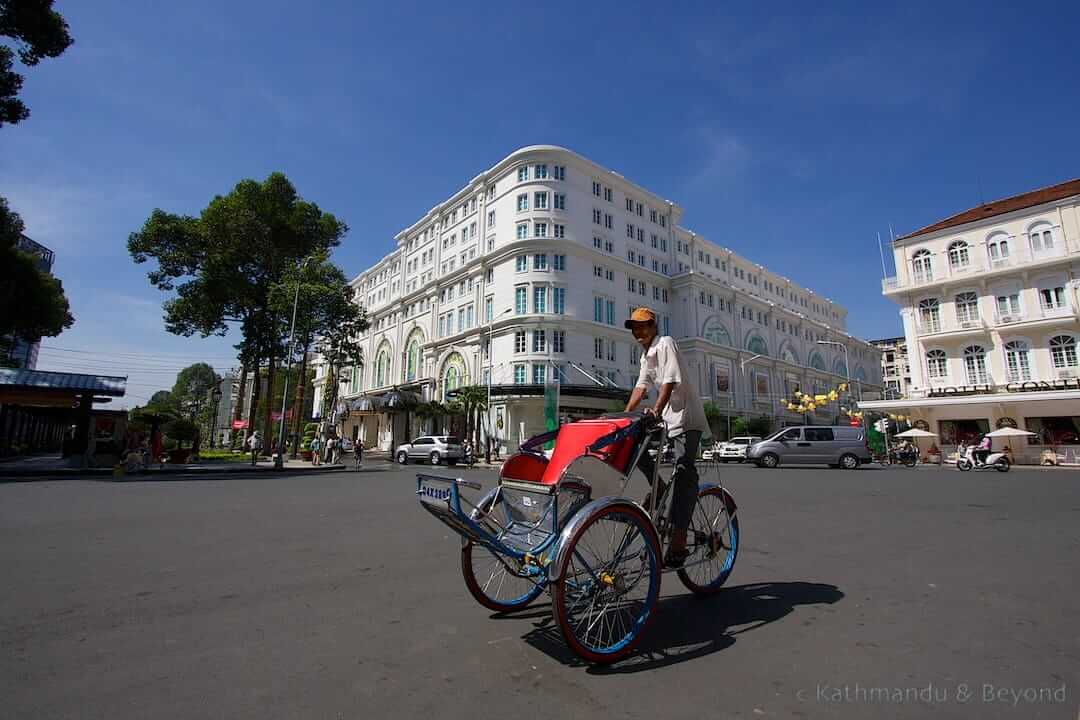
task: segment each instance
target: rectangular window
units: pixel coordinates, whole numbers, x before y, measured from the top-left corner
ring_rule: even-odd
[[[485,321],[490,322],[493,318],[493,297],[487,297],[485,300]]]
[[[604,240],[604,250],[609,253],[614,253],[614,246],[612,240]]]
[[[527,288],[522,286],[515,288],[515,312],[519,315],[527,314]]]
[[[660,223],[661,227],[666,227],[666,216],[660,216]]]
[[[626,224],[626,234],[628,238],[633,239],[634,237],[634,228],[633,224]]]
[[[610,214],[604,214],[604,224],[605,228],[609,229],[613,229],[613,216]]]
[[[598,278],[603,278],[604,273],[603,271],[603,267],[599,265],[594,265],[594,276]]]
[[[496,218],[495,210],[489,210],[487,217],[487,227],[489,228],[495,225],[495,216]]]
[[[528,257],[525,255],[518,255],[515,259],[515,272],[523,272],[527,271],[528,267]]]
[[[534,237],[540,238],[547,237],[547,223],[538,222],[534,224]]]
[[[535,353],[547,352],[547,338],[545,330],[535,330],[533,333],[533,344],[532,351]]]
[[[552,333],[552,352],[557,353],[565,352],[565,331],[561,330],[554,330]]]
[[[565,166],[557,165],[553,166],[554,180],[565,181],[566,177],[566,170]]]
[[[514,364],[514,384],[524,384],[526,380],[526,364]]]
[[[441,337],[445,336],[445,320],[444,316],[440,315],[438,319],[438,336]]]
[[[593,244],[596,249],[602,249],[602,242],[601,238],[594,236],[593,239]]]
[[[649,213],[651,222],[656,223],[657,221],[657,212],[654,210],[650,209]]]
[[[553,203],[554,209],[561,210],[565,210],[566,199],[566,195],[562,193],[555,193],[553,197]]]
[[[613,341],[609,341],[607,345],[607,360],[612,362],[616,362],[616,343]]]
[[[626,205],[626,208],[627,212],[633,212],[633,202],[631,198],[627,197],[625,201]]]
[[[644,243],[644,233],[643,229],[639,228],[637,230],[637,239],[640,243]]]
[[[534,313],[546,313],[547,288],[542,286],[533,287],[534,299],[533,297]]]
[[[565,295],[566,291],[565,288],[553,288],[553,312],[556,314],[565,314]]]
[[[469,328],[473,327],[475,322],[474,313],[474,304],[469,304],[466,308],[466,324]]]
[[[533,255],[533,269],[538,271],[543,270],[547,270],[547,255],[543,253],[539,253]]]
[[[601,187],[600,183],[594,181],[592,184],[592,189],[594,196],[599,197],[601,196]]]
[[[598,225],[602,223],[602,214],[600,210],[594,208],[593,213],[593,222]]]
[[[534,209],[539,210],[546,210],[548,207],[548,194],[545,192],[534,192]]]
[[[553,257],[553,264],[554,270],[559,271],[565,271],[566,268],[565,265],[566,256],[563,254],[554,254]]]
[[[547,168],[547,164],[540,164],[535,166],[534,171],[534,175],[535,179],[546,179],[548,175]]]
[[[518,182],[524,182],[528,180],[528,166],[522,166],[518,168],[517,175]]]
[[[553,224],[553,237],[558,238],[565,238],[565,226],[561,224]]]
[[[517,204],[517,211],[520,212],[528,210],[528,195],[525,193],[518,195],[516,200]]]
[[[528,230],[529,228],[528,223],[519,223],[516,227],[516,236],[519,240],[528,238]]]
[[[613,192],[611,188],[604,188],[604,197],[607,202],[613,202]]]
[[[532,365],[533,375],[532,380],[534,384],[544,384],[546,380],[546,375],[547,365],[542,363],[535,363]]]
[[[448,313],[446,316],[446,324],[447,334],[450,335],[454,334],[454,317],[453,313]]]
[[[598,322],[603,322],[603,302],[602,298],[594,297],[594,321],[600,323]]]
[[[611,325],[615,325],[615,302],[610,300],[606,301],[606,318],[607,324]]]
[[[464,331],[468,327],[466,323],[466,313],[464,308],[458,309],[458,325],[459,331]]]
[[[526,350],[526,334],[525,330],[515,331],[514,340],[514,353],[524,353]]]
[[[594,338],[594,359],[602,360],[604,356],[603,345],[604,347],[604,342],[602,338]]]

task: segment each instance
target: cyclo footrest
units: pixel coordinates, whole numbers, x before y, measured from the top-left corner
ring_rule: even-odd
[[[491,534],[471,518],[469,513],[462,508],[462,500],[459,489],[462,486],[477,490],[481,489],[481,484],[463,479],[421,474],[417,474],[417,493],[421,506],[464,538],[488,546],[493,546],[498,542]]]

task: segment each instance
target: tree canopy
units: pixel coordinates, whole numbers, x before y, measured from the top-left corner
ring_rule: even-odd
[[[64,18],[52,8],[54,0],[0,0],[0,37],[10,38],[14,42],[20,62],[27,67],[37,65],[42,59],[59,57],[74,41]],[[13,70],[13,59],[16,53],[9,47],[0,44],[0,128],[6,123],[14,124],[26,119],[31,112],[17,96],[22,87],[24,77]]]
[[[220,378],[211,366],[203,361],[186,367],[178,373],[174,386],[171,392],[171,398],[183,413],[192,418],[203,406],[207,404],[210,392],[219,383]]]
[[[75,322],[60,280],[41,270],[33,256],[20,250],[17,245],[23,233],[24,225],[20,216],[9,208],[5,199],[0,196],[0,337],[11,336],[27,340],[56,336]]]

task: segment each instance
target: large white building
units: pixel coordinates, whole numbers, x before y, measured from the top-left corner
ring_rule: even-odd
[[[444,400],[454,389],[469,384],[492,385],[492,433],[510,450],[524,437],[544,430],[543,389],[554,377],[560,381],[560,416],[572,418],[607,411],[625,399],[636,378],[639,349],[622,325],[633,306],[647,305],[659,314],[662,332],[675,336],[686,355],[700,393],[733,413],[770,415],[776,423],[804,421],[778,402],[796,389],[826,391],[849,377],[865,391],[880,389],[880,351],[845,332],[847,311],[832,301],[679,226],[683,208],[565,148],[544,145],[521,148],[473,179],[396,236],[394,249],[351,283],[372,324],[363,340],[363,361],[342,376],[341,407],[351,408],[344,432],[383,449],[421,428],[379,411],[377,399],[393,389],[412,390],[424,399]],[[323,407],[325,368],[317,369],[315,409]],[[834,423],[836,406],[807,419]]]
[[[864,408],[909,414],[928,430],[939,434],[942,451],[951,452],[959,441],[1008,424],[1037,433],[1031,440],[1010,443],[1016,461],[1038,461],[1049,448],[1062,460],[1075,463],[1080,457],[1080,368],[1076,349],[1080,334],[1080,303],[1077,296],[1080,274],[1080,179],[975,207],[895,240],[893,248],[897,275],[884,281],[884,295],[899,303],[910,360],[911,385],[905,399],[864,404]]]

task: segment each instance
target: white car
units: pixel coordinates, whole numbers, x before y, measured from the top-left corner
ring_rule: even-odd
[[[762,438],[758,436],[740,436],[732,438],[725,442],[718,443],[714,453],[715,459],[725,463],[730,461],[745,462],[747,449],[752,445],[762,441]]]
[[[347,453],[353,451],[354,445],[351,439],[347,437],[341,437],[341,450]]]
[[[454,465],[465,457],[460,439],[452,436],[420,436],[411,442],[399,445],[396,451],[395,458],[399,464],[403,465],[410,461],[427,461],[433,465],[438,465],[444,461],[449,465]]]

